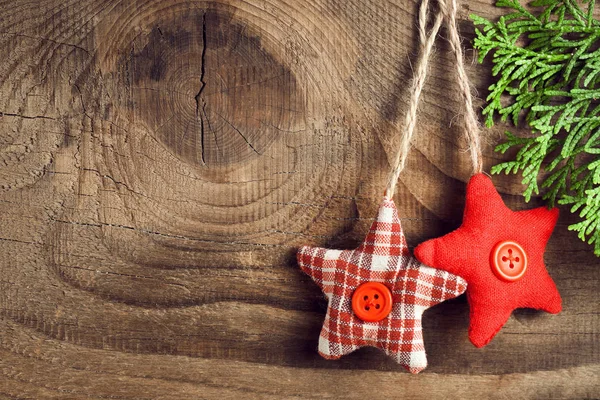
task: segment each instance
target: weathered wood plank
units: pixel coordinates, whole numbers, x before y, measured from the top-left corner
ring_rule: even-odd
[[[15,398],[317,398],[402,397],[495,398],[598,398],[600,262],[566,227],[573,219],[565,211],[549,244],[545,259],[564,299],[564,312],[557,316],[519,309],[489,346],[477,350],[467,340],[468,306],[464,297],[437,306],[425,314],[424,327],[430,366],[420,377],[411,377],[376,350],[364,349],[335,362],[320,359],[315,348],[326,304],[317,287],[297,269],[293,253],[302,243],[350,249],[363,238],[378,205],[406,106],[415,42],[415,2],[367,0],[165,1],[73,0],[15,1],[0,2],[0,284],[0,397]],[[410,246],[459,226],[469,165],[456,116],[458,101],[448,46],[440,39],[425,89],[414,146],[395,197]],[[460,8],[461,32],[467,40],[474,36],[468,13],[494,17],[501,13],[489,0],[471,1]],[[539,199],[523,203],[518,177],[493,177],[507,204],[517,210],[541,204]],[[486,130],[484,153],[486,170],[503,158],[492,151],[506,126]],[[489,65],[468,68],[479,94],[489,85]],[[371,382],[377,382],[382,392],[373,395]]]

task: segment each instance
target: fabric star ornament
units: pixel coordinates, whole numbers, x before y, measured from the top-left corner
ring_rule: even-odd
[[[545,266],[543,259],[544,250],[558,219],[558,210],[543,207],[522,211],[513,211],[507,208],[489,177],[481,173],[473,175],[468,184],[462,225],[456,230],[444,236],[424,242],[415,248],[415,257],[424,263],[460,276],[468,282],[467,297],[470,307],[469,339],[477,347],[482,347],[489,343],[506,322],[515,308],[529,308],[540,309],[554,314],[561,311],[561,297]]]
[[[466,291],[466,282],[456,275],[426,266],[416,260],[409,252],[394,202],[385,198],[379,209],[378,215],[363,243],[356,250],[334,250],[321,248],[303,247],[298,251],[297,258],[301,269],[317,283],[328,299],[328,307],[319,340],[318,351],[326,359],[337,359],[363,346],[373,346],[379,348],[412,373],[419,373],[427,364],[422,332],[421,317],[425,310],[445,300],[456,297]]]

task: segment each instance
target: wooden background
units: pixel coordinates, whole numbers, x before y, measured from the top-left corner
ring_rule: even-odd
[[[564,299],[564,312],[554,316],[530,310],[517,310],[491,345],[477,350],[467,340],[468,308],[464,295],[427,311],[424,324],[430,368],[413,377],[376,350],[363,349],[334,363],[320,358],[315,350],[326,304],[317,286],[300,272],[293,257],[301,244],[351,249],[367,231],[381,197],[407,103],[407,88],[416,54],[414,0],[254,0],[248,1],[136,0],[8,0],[0,8],[0,397],[17,399],[386,398],[600,398],[599,292],[600,260],[566,228],[574,219],[564,210],[546,253],[547,266]],[[460,225],[465,185],[471,171],[460,130],[452,57],[443,40],[439,40],[421,105],[417,137],[395,197],[410,246],[450,231]],[[493,19],[501,14],[492,0],[464,1],[460,9],[460,27],[467,49],[475,31],[467,16],[471,12]],[[493,177],[508,206],[518,210],[542,204],[538,198],[525,205],[518,176]],[[490,83],[490,67],[472,64],[473,50],[467,50],[469,74],[482,97]],[[485,170],[503,158],[492,151],[506,126],[485,130]]]

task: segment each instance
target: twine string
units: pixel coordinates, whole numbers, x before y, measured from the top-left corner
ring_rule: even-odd
[[[385,198],[392,198],[394,194],[398,178],[405,165],[416,123],[417,109],[421,94],[427,74],[428,66],[428,61],[438,32],[442,22],[442,13],[437,14],[431,31],[427,35],[426,28],[427,22],[429,18],[428,7],[429,0],[423,0],[420,5],[418,22],[418,26],[420,43],[419,56],[413,78],[410,92],[411,94],[408,111],[405,118],[405,128],[402,136],[399,150],[396,155],[394,163],[394,167],[390,174],[387,187],[385,193]]]
[[[454,53],[456,62],[458,83],[463,106],[465,135],[469,144],[469,150],[474,174],[482,172],[481,132],[479,123],[473,105],[470,81],[466,73],[464,65],[463,52],[460,38],[457,27],[456,15],[457,13],[457,0],[440,0],[440,2],[447,4],[440,6],[445,15],[447,23],[448,41]]]
[[[480,139],[480,128],[473,106],[470,83],[464,67],[462,47],[457,27],[456,18],[457,5],[455,0],[438,0],[440,10],[436,13],[434,23],[429,33],[426,32],[426,26],[429,19],[429,0],[423,0],[420,6],[418,18],[419,44],[419,55],[411,86],[409,108],[406,115],[404,132],[401,139],[400,147],[396,155],[385,192],[385,197],[391,199],[394,194],[399,175],[405,166],[416,124],[418,106],[428,69],[428,62],[435,40],[443,19],[445,19],[449,36],[448,40],[456,59],[457,74],[460,91],[460,96],[464,105],[465,129],[474,173],[482,172],[482,159]]]

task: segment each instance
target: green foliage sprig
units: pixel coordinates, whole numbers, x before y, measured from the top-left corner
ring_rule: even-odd
[[[579,213],[580,221],[570,226],[582,240],[594,245],[594,253],[600,257],[600,21],[594,19],[595,0],[580,1],[572,0],[535,0],[529,6],[538,7],[538,13],[521,5],[519,0],[498,0],[495,6],[508,8],[512,11],[494,23],[475,15],[470,15],[477,28],[474,46],[479,52],[479,63],[492,52],[493,75],[498,77],[497,82],[489,87],[490,92],[483,112],[488,127],[493,126],[495,117],[500,116],[502,121],[510,120],[517,126],[522,116],[532,129],[532,136],[520,137],[506,131],[507,140],[495,149],[502,154],[513,147],[518,149],[514,160],[498,164],[491,169],[492,173],[521,173],[526,187],[523,195],[528,202],[533,194],[539,194],[538,178],[543,171],[541,187],[551,207],[556,203],[570,205],[572,213]]]

